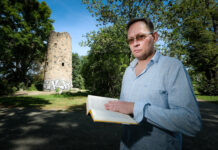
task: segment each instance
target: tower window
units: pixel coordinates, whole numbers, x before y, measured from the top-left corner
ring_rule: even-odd
[[[64,66],[64,63],[62,63],[62,66]]]

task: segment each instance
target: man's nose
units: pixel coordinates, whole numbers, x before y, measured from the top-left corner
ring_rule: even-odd
[[[139,45],[139,41],[136,39],[134,39],[133,44],[134,47]]]

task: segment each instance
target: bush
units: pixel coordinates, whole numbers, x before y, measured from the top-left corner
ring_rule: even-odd
[[[214,95],[214,96],[218,95],[218,81],[213,80],[213,79],[209,81],[205,79],[202,78],[199,82],[198,80],[197,83],[196,88],[198,92],[202,95],[212,95],[210,96]]]
[[[37,89],[35,85],[36,84],[31,84],[31,85],[28,89],[28,91],[37,91]]]
[[[38,91],[42,91],[43,89],[43,82],[39,81],[40,82],[36,82],[35,85],[35,86]]]
[[[75,79],[74,77],[72,83],[73,81],[73,87],[76,88],[85,89],[85,86],[84,79],[80,74],[76,76],[75,75]]]
[[[60,88],[56,88],[55,90],[57,94],[58,93],[60,92]]]
[[[12,87],[12,93],[15,93],[18,89],[16,87]]]
[[[24,82],[22,82],[18,84],[18,89],[21,90],[26,90],[27,89]]]
[[[0,88],[1,86],[0,91],[0,95],[9,95],[14,94],[17,90],[17,88],[16,87],[12,87],[14,86],[12,85],[7,81],[9,80],[1,79],[0,82]]]

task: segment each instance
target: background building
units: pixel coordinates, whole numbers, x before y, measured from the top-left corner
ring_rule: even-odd
[[[46,90],[53,91],[57,89],[64,90],[70,90],[72,87],[72,43],[70,35],[66,32],[56,32],[52,31],[50,35],[48,42],[48,48],[47,55],[45,63],[45,71],[43,89]]]

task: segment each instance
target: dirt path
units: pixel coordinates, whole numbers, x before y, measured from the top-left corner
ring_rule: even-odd
[[[55,91],[18,91],[13,95],[17,96],[28,95],[48,95],[58,93]],[[72,88],[71,92],[74,93],[80,91],[81,91],[81,92],[85,90],[81,90],[77,88]]]
[[[54,94],[57,92],[53,91],[49,92],[50,91],[18,91],[13,95],[17,96],[28,95],[47,95]]]

